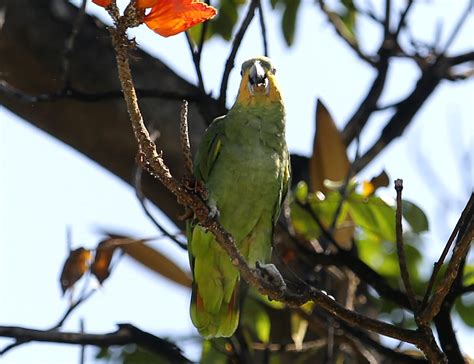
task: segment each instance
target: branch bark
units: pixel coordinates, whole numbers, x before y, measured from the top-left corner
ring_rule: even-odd
[[[136,344],[175,363],[192,363],[182,353],[180,349],[172,343],[168,341],[141,330],[130,324],[119,324],[119,329],[115,332],[103,334],[76,333],[74,332],[62,332],[54,330],[38,330],[20,327],[4,326],[0,326],[0,336],[5,337],[14,338],[18,341],[32,341],[58,343],[81,345],[91,345],[101,347],[106,347],[116,345]]]
[[[82,27],[75,41],[75,48],[70,59],[69,72],[71,87],[82,97],[102,100],[96,103],[84,103],[72,98],[62,98],[54,102],[30,103],[0,92],[0,103],[25,120],[75,149],[133,186],[132,172],[134,167],[137,147],[130,130],[127,114],[121,96],[119,83],[116,74],[115,57],[105,25],[91,16],[85,16]],[[4,22],[0,32],[0,62],[1,78],[17,89],[33,95],[58,92],[62,90],[62,58],[67,41],[79,10],[64,0],[1,0],[1,7],[5,9]],[[133,64],[137,87],[153,98],[142,99],[140,103],[145,119],[153,123],[153,129],[160,131],[160,146],[166,151],[168,164],[174,170],[178,170],[182,163],[179,145],[179,124],[176,116],[179,112],[182,97],[188,95],[199,95],[199,102],[190,105],[190,136],[192,145],[198,145],[206,125],[216,116],[225,112],[216,100],[204,94],[196,87],[181,78],[161,62],[142,51],[135,50]],[[145,176],[143,183],[144,194],[179,226],[184,224],[176,218],[181,212],[174,196],[152,178]],[[166,95],[167,99],[155,98],[156,95]],[[169,90],[176,94],[168,94]]]

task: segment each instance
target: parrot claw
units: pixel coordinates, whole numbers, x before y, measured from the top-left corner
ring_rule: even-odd
[[[210,219],[219,218],[220,214],[216,204],[213,200],[209,200],[208,204],[209,210],[209,217]]]
[[[279,287],[280,290],[286,290],[286,284],[281,274],[278,270],[274,264],[267,264],[261,263],[257,260],[256,267],[258,273],[262,278],[270,284]]]
[[[216,219],[219,219],[220,214],[216,204],[213,200],[209,200],[207,204],[208,209],[207,216],[205,223],[201,223],[201,225],[205,228],[209,227]]]

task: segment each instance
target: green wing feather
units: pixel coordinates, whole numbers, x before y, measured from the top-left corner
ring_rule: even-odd
[[[196,155],[194,168],[195,176],[202,182],[206,182],[208,179],[213,166],[219,154],[222,144],[222,138],[224,131],[224,122],[225,116],[215,119],[208,128],[200,144]]]
[[[238,272],[232,265],[228,256],[219,246],[215,240],[214,236],[197,225],[188,222],[188,247],[193,275],[193,290],[190,310],[192,321],[202,336],[206,338],[223,336],[228,337],[232,335],[237,327],[239,316],[239,309],[237,301],[238,295]],[[202,183],[206,182],[218,157],[223,143],[224,123],[225,116],[214,120],[207,130],[199,147],[195,160],[195,176]]]

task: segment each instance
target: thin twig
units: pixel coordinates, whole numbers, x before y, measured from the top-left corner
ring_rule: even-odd
[[[188,31],[185,32],[186,39],[192,56],[192,58],[193,62],[198,80],[198,86],[204,93],[205,91],[204,83],[200,64],[200,56],[199,51],[195,46]]]
[[[48,329],[43,332],[54,332],[61,328],[64,323],[74,310],[91,297],[97,290],[91,290],[87,292],[88,293],[83,292],[78,300],[71,304],[57,323]],[[17,338],[16,341],[4,347],[0,352],[0,356],[15,348],[32,341],[25,338]]]
[[[464,286],[462,287],[457,291],[458,295],[462,295],[466,293],[469,293],[474,292],[474,284],[469,284],[471,285]]]
[[[85,345],[81,345],[80,353],[79,358],[79,364],[85,364]],[[84,334],[84,321],[81,317],[80,322],[80,333],[83,334]]]
[[[359,57],[370,65],[376,67],[376,59],[364,53],[356,42],[351,35],[349,35],[346,29],[343,25],[338,15],[331,11],[327,8],[324,0],[319,0],[318,2],[322,11],[326,16],[329,21],[333,26],[337,33],[350,47]]]
[[[222,78],[220,89],[219,100],[224,105],[226,101],[227,89],[230,73],[233,69],[236,55],[245,34],[254,16],[259,0],[251,0],[249,7],[242,23],[233,40],[232,45],[231,51],[226,61],[224,71]]]
[[[69,75],[70,71],[70,64],[72,57],[77,36],[79,33],[83,23],[85,17],[85,13],[87,2],[87,0],[82,0],[82,2],[74,22],[71,34],[67,39],[65,45],[62,58],[62,62],[61,66],[62,68],[61,72],[62,76],[62,80],[64,84],[64,88],[68,89],[70,85],[70,79]]]
[[[356,172],[360,171],[365,167],[389,145],[393,140],[402,135],[404,131],[411,122],[415,115],[429,97],[443,80],[449,77],[451,67],[455,65],[471,61],[474,59],[474,52],[468,52],[454,57],[439,57],[436,61],[432,62],[425,61],[425,68],[411,93],[402,101],[398,105],[395,112],[391,117],[384,127],[380,136],[364,154],[360,158],[356,166]]]
[[[440,54],[445,55],[451,45],[454,41],[459,33],[461,29],[471,12],[472,4],[472,0],[468,0],[466,8],[460,17],[453,30],[447,40],[443,50]]]
[[[414,0],[408,0],[408,2],[405,8],[401,14],[400,17],[397,28],[394,34],[394,38],[397,39],[401,31],[406,25],[406,19],[411,8],[414,3]]]
[[[206,34],[209,22],[207,21],[202,24],[199,42],[197,51],[198,59],[199,66],[201,61],[203,49],[206,37]],[[205,3],[208,5],[210,5],[210,0],[206,0]]]
[[[188,129],[188,102],[184,99],[181,106],[180,121],[180,137],[181,147],[183,155],[184,161],[185,177],[189,179],[193,177],[193,161],[190,143]]]
[[[471,245],[474,239],[474,207],[473,209],[474,194],[472,194],[468,204],[469,208],[466,214],[465,219],[460,227],[456,245],[454,247],[452,256],[443,279],[439,284],[433,295],[421,312],[419,316],[420,323],[429,323],[438,313],[446,297],[451,289],[453,284],[458,276],[460,268],[469,251]]]
[[[421,309],[425,309],[427,305],[429,299],[437,276],[444,262],[453,242],[457,235],[460,228],[464,223],[469,213],[471,213],[474,205],[474,194],[472,194],[468,202],[462,212],[447,242],[439,259],[434,265],[433,271],[430,278],[427,289],[425,294],[421,305]]]
[[[385,9],[384,28],[384,40],[386,40],[390,39],[391,35],[391,31],[390,27],[391,21],[391,11],[392,7],[391,4],[391,0],[385,0]]]
[[[396,200],[396,236],[397,252],[401,276],[404,287],[412,309],[414,313],[416,313],[417,307],[417,303],[415,293],[411,284],[406,258],[404,246],[403,234],[402,221],[402,200],[403,180],[398,179],[395,180]]]
[[[143,193],[141,184],[142,178],[142,167],[137,163],[135,167],[134,180],[134,184],[136,195],[145,214],[160,232],[171,240],[179,247],[184,250],[187,250],[187,245],[178,240],[176,236],[172,234],[166,229],[156,220],[151,212],[146,205],[145,197]]]
[[[389,54],[381,48],[379,52],[380,56],[376,66],[377,74],[365,98],[346,124],[342,132],[345,143],[348,145],[359,135],[364,127],[367,123],[370,117],[377,107],[377,104],[384,89],[390,64],[389,61]]]
[[[264,55],[269,58],[269,52],[267,34],[266,26],[263,9],[261,0],[258,0],[258,12],[260,25],[261,29],[263,44]]]

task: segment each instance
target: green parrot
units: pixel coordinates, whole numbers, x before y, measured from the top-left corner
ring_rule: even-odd
[[[241,71],[242,78],[236,102],[226,115],[215,119],[206,131],[195,158],[195,178],[208,189],[208,204],[219,212],[220,223],[234,238],[240,252],[251,267],[268,262],[271,256],[273,228],[279,216],[281,205],[287,192],[290,175],[289,156],[285,139],[285,112],[282,98],[275,76],[275,69],[270,59],[258,56],[243,63]],[[193,323],[204,338],[233,336],[239,320],[239,272],[232,264],[228,255],[219,245],[212,234],[193,221],[188,221],[188,247],[193,280],[193,286],[190,312]]]

